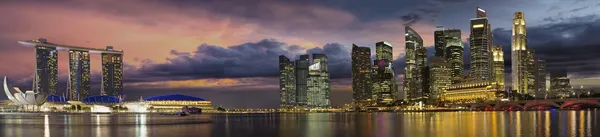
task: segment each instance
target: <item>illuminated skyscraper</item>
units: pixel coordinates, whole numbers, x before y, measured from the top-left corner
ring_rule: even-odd
[[[44,46],[40,45],[36,45],[35,48],[36,62],[35,66],[36,70],[35,76],[33,82],[33,91],[35,92],[49,94],[57,94],[58,89],[57,85],[58,79],[58,55],[56,47]],[[48,42],[46,39],[39,39],[39,41],[35,41],[43,44]]]
[[[279,55],[279,61],[280,83],[280,107],[285,108],[293,107],[295,105],[296,101],[295,79],[294,66],[294,62],[289,60],[290,59],[283,55]]]
[[[571,89],[570,80],[567,76],[567,71],[565,70],[555,70],[550,73],[550,89],[552,96],[558,95],[560,97],[566,97],[570,95],[571,93],[570,94]]]
[[[541,60],[537,59],[535,65],[535,85],[536,97],[539,98],[543,98],[548,97],[548,95],[546,87],[546,79],[547,81],[546,74],[547,76],[546,64],[545,60]]]
[[[504,86],[505,85],[504,60],[504,56],[501,45],[497,45],[497,46],[492,47],[493,59],[493,67],[495,83],[496,81],[500,86]]]
[[[313,54],[313,64],[309,66],[309,74],[307,84],[308,91],[307,98],[307,102],[309,107],[316,108],[328,108],[330,105],[330,92],[331,94],[330,87],[330,78],[328,70],[327,57],[325,54]]]
[[[122,61],[123,54],[113,53],[102,53],[102,82],[101,95],[115,96],[119,96],[124,93],[123,92],[123,59]],[[113,50],[112,46],[107,46],[107,51],[116,51],[114,50]]]
[[[395,80],[395,75],[392,62],[393,60],[392,49],[392,45],[386,42],[377,42],[376,45],[376,60],[374,60],[373,73],[373,88],[372,93],[373,99],[379,104],[387,104],[392,103],[396,99],[397,93],[397,84]]]
[[[492,70],[492,64],[491,41],[491,26],[488,22],[488,20],[485,16],[485,10],[478,7],[477,10],[477,18],[471,19],[471,23],[470,48],[470,54],[471,52],[470,59],[471,63],[470,64],[470,71],[469,75],[472,79],[482,81],[488,81],[493,79]]]
[[[427,63],[426,49],[423,46],[423,41],[419,34],[409,27],[407,25],[405,28],[405,41],[406,46],[405,51],[406,61],[404,85],[404,92],[406,92],[407,98],[411,99],[423,97],[423,93],[429,91],[424,91],[424,86],[428,86],[428,84],[424,82],[426,65]]]
[[[439,27],[435,32],[435,42],[436,40],[435,47],[436,51],[435,56],[437,57],[441,57],[446,59],[447,63],[450,63],[450,68],[452,69],[451,74],[451,79],[453,83],[457,83],[459,81],[463,78],[464,66],[463,56],[464,48],[461,37],[461,33],[460,29],[446,29]]]
[[[88,51],[74,50],[69,50],[69,79],[67,87],[68,93],[67,98],[70,100],[78,101],[88,96],[89,95],[89,91],[91,87],[90,78],[90,56]]]
[[[372,74],[371,55],[371,51],[369,47],[359,47],[353,44],[352,49],[351,58],[352,58],[351,62],[352,66],[352,79],[353,99],[355,103],[363,102],[368,104],[368,100],[372,99],[371,89],[372,91]]]
[[[515,90],[519,93],[525,93],[530,94],[534,91],[528,91],[532,87],[528,87],[530,84],[528,76],[529,72],[528,65],[529,60],[527,56],[528,54],[527,45],[526,26],[524,18],[524,12],[516,12],[514,15],[512,31],[512,47],[511,45],[512,51],[512,80],[513,84],[512,85]]]
[[[525,74],[525,80],[521,80],[525,82],[526,80],[526,86],[527,88],[525,93],[534,96],[536,91],[535,86],[537,77],[536,76],[538,69],[537,71],[536,64],[536,60],[535,53],[533,49],[527,49],[526,52],[525,58],[521,63],[526,67]]]
[[[310,63],[309,59],[309,55],[300,55],[299,59],[295,61],[296,85],[296,104],[299,106],[306,106],[307,104],[307,92],[308,94],[307,82],[309,74],[309,63]]]
[[[435,51],[434,56],[436,57],[440,57],[445,58],[446,48],[446,35],[445,35],[443,26],[437,26],[436,30],[434,32],[434,41],[435,41],[434,45]]]
[[[445,89],[452,84],[451,77],[451,70],[452,72],[451,64],[447,63],[447,61],[440,57],[432,57],[431,60],[431,64],[429,67],[429,75],[430,73],[429,80],[430,92],[428,92],[432,95],[433,99],[436,99],[442,95],[443,89]]]

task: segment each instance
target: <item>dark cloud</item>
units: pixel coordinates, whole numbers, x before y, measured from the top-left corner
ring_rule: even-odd
[[[574,12],[575,12],[583,10],[588,8],[591,6],[586,6],[578,8],[576,8],[569,11]]]

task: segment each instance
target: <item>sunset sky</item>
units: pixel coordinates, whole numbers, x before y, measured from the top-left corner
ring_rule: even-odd
[[[332,84],[332,101],[335,106],[351,101],[350,47],[352,43],[362,46],[374,47],[377,41],[388,41],[393,45],[396,71],[400,84],[404,71],[404,26],[409,25],[421,35],[429,54],[433,54],[433,31],[438,24],[448,28],[461,28],[463,41],[468,47],[469,21],[474,18],[477,5],[485,9],[493,30],[494,44],[502,45],[505,53],[506,73],[510,73],[510,56],[511,24],[514,12],[524,11],[527,24],[528,46],[536,51],[537,57],[548,61],[548,70],[567,69],[573,86],[600,87],[600,1],[592,0],[356,0],[145,0],[1,0],[0,8],[0,76],[7,76],[12,84],[23,89],[31,89],[35,58],[33,49],[19,45],[16,41],[47,38],[49,42],[83,47],[104,48],[109,45],[124,51],[124,77],[126,100],[132,100],[155,95],[179,93],[196,96],[212,100],[214,105],[232,108],[275,108],[279,106],[278,55],[285,55],[294,59],[300,54],[311,53],[324,53],[328,55]],[[60,91],[65,93],[68,71],[68,57],[65,51],[59,54],[59,77]],[[98,95],[100,88],[100,56],[92,56],[92,95]]]

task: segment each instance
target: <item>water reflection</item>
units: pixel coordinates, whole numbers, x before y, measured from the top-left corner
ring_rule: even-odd
[[[600,131],[595,129],[600,129],[600,113],[596,110],[589,111],[537,111],[515,112],[471,112],[413,113],[303,113],[293,114],[289,113],[275,114],[252,114],[204,115],[192,117],[176,117],[140,114],[132,115],[94,115],[80,114],[74,115],[50,114],[0,115],[0,136],[14,137],[27,136],[59,137],[66,136],[92,136],[96,137],[115,136],[136,136],[141,137],[164,136],[175,136],[179,137],[192,136],[204,136],[227,137],[245,136],[254,137],[264,136],[305,137],[337,136],[350,137],[358,136],[367,137],[373,136],[382,137],[394,137],[401,136],[418,137],[422,136],[445,137],[477,137],[481,136],[500,137],[533,136],[545,137],[556,136],[600,136]],[[185,123],[197,119],[211,119],[215,122],[209,124]]]

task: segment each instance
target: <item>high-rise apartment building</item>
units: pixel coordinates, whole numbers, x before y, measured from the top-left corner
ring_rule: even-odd
[[[123,58],[122,54],[114,53],[102,53],[102,82],[101,95],[116,96],[120,96],[123,92],[123,62],[122,58]],[[108,46],[106,50],[109,51],[114,51],[112,47],[113,46]]]
[[[504,60],[504,56],[501,45],[497,45],[497,46],[492,47],[493,61],[494,80],[496,82],[501,86],[505,86]]]
[[[38,93],[53,94],[57,94],[58,88],[57,86],[58,82],[58,53],[55,47],[46,46],[40,45],[36,45],[35,48],[36,61],[35,68],[36,68],[35,75],[33,81],[33,91]],[[41,39],[37,42],[42,43],[47,43],[46,39]]]
[[[327,108],[331,105],[330,98],[330,93],[331,95],[330,86],[330,78],[328,70],[327,57],[325,54],[313,54],[313,63],[309,67],[309,74],[307,82],[307,91],[308,89],[307,98],[307,105],[312,108]]]
[[[296,102],[296,92],[295,85],[296,85],[294,69],[294,62],[290,60],[290,59],[283,55],[280,55],[279,57],[280,87],[280,107],[283,108],[289,108],[294,106]]]
[[[352,80],[353,100],[355,104],[368,104],[372,97],[371,91],[373,86],[372,85],[372,74],[371,55],[371,51],[369,47],[359,47],[353,44],[352,49],[351,57],[352,71]]]
[[[373,71],[373,86],[372,93],[373,99],[376,103],[381,104],[387,104],[392,103],[396,99],[397,93],[397,84],[395,80],[395,75],[392,62],[393,60],[392,49],[392,45],[387,42],[377,42],[376,45],[376,60],[374,60]]]
[[[295,61],[296,84],[296,105],[299,106],[305,106],[308,104],[307,99],[308,89],[307,84],[309,73],[308,68],[309,70],[309,63],[310,63],[309,59],[309,55],[300,55],[299,59]]]
[[[423,97],[424,93],[429,91],[424,91],[424,86],[429,86],[425,81],[425,76],[427,61],[426,50],[423,46],[423,41],[418,33],[408,26],[405,26],[405,42],[406,46],[405,51],[406,61],[404,85],[404,92],[406,92],[407,97],[405,98],[412,99],[419,98]]]
[[[512,44],[511,48],[512,56],[512,85],[514,89],[519,93],[526,94],[530,94],[534,92],[529,90],[533,88],[528,85],[532,85],[533,81],[529,81],[531,76],[529,76],[531,68],[531,62],[530,62],[532,58],[527,55],[531,55],[531,51],[528,51],[527,46],[526,26],[523,12],[516,12],[514,14],[512,30]]]
[[[478,7],[477,10],[477,18],[471,19],[471,24],[470,28],[471,32],[470,39],[470,67],[470,71],[469,75],[471,79],[481,81],[488,81],[493,80],[492,69],[493,69],[492,65],[491,40],[491,26],[488,22],[485,11]]]
[[[90,78],[90,55],[88,51],[74,50],[69,50],[69,79],[67,87],[68,94],[67,97],[69,100],[78,101],[88,96],[89,96],[89,91],[91,87]]]

